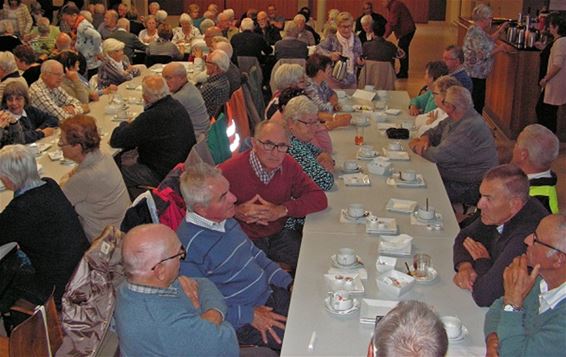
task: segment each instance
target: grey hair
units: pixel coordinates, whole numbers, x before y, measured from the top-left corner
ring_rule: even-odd
[[[165,66],[172,69],[172,75],[185,78],[187,77],[187,73],[186,68],[182,63],[176,62],[172,62],[168,64]]]
[[[93,17],[91,12],[87,10],[81,10],[79,14],[85,18],[86,20],[92,24],[93,21]]]
[[[148,4],[148,8],[152,6],[157,6],[157,9],[160,9],[160,5],[159,2],[154,2],[156,1],[152,2]]]
[[[164,10],[158,10],[155,15],[155,19],[158,23],[162,23],[165,22],[168,16],[168,13]]]
[[[130,22],[128,19],[124,18],[120,18],[117,22],[117,27],[124,29],[129,31],[130,27]]]
[[[8,179],[13,184],[15,191],[27,185],[41,180],[37,168],[35,156],[30,149],[23,145],[7,145],[0,149],[0,176]]]
[[[298,22],[296,21],[302,22],[300,21],[305,22],[306,22],[306,20],[305,16],[301,14],[297,14],[293,19],[293,22]]]
[[[302,119],[306,115],[318,114],[318,106],[310,99],[306,95],[301,95],[291,99],[286,105],[284,109],[283,115],[284,119],[296,121]]]
[[[51,71],[54,67],[63,68],[63,65],[59,62],[55,60],[49,59],[51,60],[47,60],[41,64],[41,74],[45,74]]]
[[[449,88],[453,86],[462,86],[460,82],[452,76],[448,75],[444,75],[439,77],[434,81],[432,87],[441,94],[444,95],[448,89]]]
[[[182,13],[179,18],[179,24],[184,23],[182,22],[187,22],[193,25],[193,23],[192,19],[189,14],[185,13]]]
[[[225,13],[228,17],[228,18],[232,20],[232,18],[233,20],[235,16],[235,12],[234,9],[230,8],[226,9],[222,12]]]
[[[17,71],[17,66],[16,64],[14,55],[10,52],[4,51],[5,52],[0,52],[0,69],[6,73],[4,74],[9,74],[13,72]]]
[[[244,18],[241,22],[240,27],[241,31],[252,30],[254,29],[254,23],[252,19],[250,18]]]
[[[200,162],[187,167],[185,171],[180,178],[180,186],[181,192],[187,207],[187,210],[193,212],[196,205],[201,205],[207,207],[212,197],[212,194],[208,185],[207,180],[212,178],[216,178],[222,176],[221,171],[217,168],[203,162]]]
[[[293,21],[287,21],[285,24],[284,28],[285,36],[290,37],[297,37],[299,31],[297,26],[295,22]]]
[[[437,357],[445,356],[448,348],[448,338],[443,324],[439,318],[425,303],[419,301],[412,300],[408,301],[402,301],[393,309],[376,325],[372,341],[374,349],[374,355],[382,357],[395,356],[404,356]]]
[[[220,50],[224,52],[225,52],[229,59],[230,58],[231,58],[233,54],[233,49],[232,45],[228,42],[224,41],[219,41],[214,43],[213,48],[216,50]],[[221,36],[217,36],[214,38],[219,37]]]
[[[464,54],[462,47],[454,45],[449,45],[445,50],[450,52],[458,59],[460,63],[464,63],[465,59]]]
[[[111,9],[106,12],[107,13],[111,15],[112,15],[113,18],[116,22],[119,18],[119,15],[117,11],[112,9]]]
[[[544,126],[539,124],[532,124],[527,126],[522,130],[517,139],[516,145],[528,151],[529,158],[529,162],[536,167],[541,167],[545,170],[549,170],[553,161],[558,157],[560,145],[558,137],[554,133]]]
[[[215,24],[213,20],[206,18],[201,22],[200,27],[200,32],[204,34],[208,28],[209,28],[216,25]]]
[[[527,176],[520,168],[513,164],[502,164],[494,167],[487,171],[482,181],[500,180],[502,184],[511,198],[518,198],[525,204],[529,198],[529,181]]]
[[[164,78],[158,75],[150,75],[144,77],[142,81],[142,92],[144,97],[148,103],[154,103],[159,100],[170,94],[167,84]],[[154,78],[158,78],[161,82],[161,86],[158,88],[152,88],[145,83],[149,80]]]
[[[472,14],[472,20],[474,21],[483,20],[487,19],[493,15],[492,11],[490,7],[484,4],[479,4],[473,9]]]
[[[263,132],[264,128],[267,126],[275,125],[283,129],[287,138],[290,137],[290,133],[287,127],[284,123],[280,121],[270,120],[263,120],[256,125],[254,133],[254,138],[259,138]]]
[[[473,103],[471,95],[468,89],[461,86],[453,86],[446,89],[445,102],[450,104],[454,106],[457,110],[461,112],[465,112],[473,108]]]
[[[305,74],[304,67],[298,64],[283,64],[278,67],[273,76],[274,85],[276,89],[282,90],[288,88],[297,84],[300,80],[304,78]]]
[[[214,44],[221,42],[231,43],[230,42],[230,40],[224,36],[218,35],[219,36],[215,36],[211,39],[211,43]]]
[[[226,53],[227,52],[225,52],[221,50],[214,50],[208,57],[209,61],[216,64],[222,72],[226,72],[229,68],[230,64],[230,59]]]
[[[360,19],[361,24],[369,24],[373,23],[373,17],[372,19],[371,15],[364,15],[361,19],[361,21]]]
[[[103,54],[107,55],[110,52],[116,51],[124,49],[125,45],[122,41],[117,40],[113,38],[108,38],[102,42],[102,48]]]
[[[105,5],[101,3],[97,3],[96,5],[95,3],[94,12],[97,14],[104,14],[106,10]]]

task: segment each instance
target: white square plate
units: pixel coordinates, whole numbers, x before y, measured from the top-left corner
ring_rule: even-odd
[[[397,227],[396,219],[394,218],[377,217],[378,221],[384,223],[384,227],[379,227],[377,222],[375,223],[368,220],[366,224],[366,232],[372,234],[396,234],[398,230]]]
[[[390,160],[401,160],[406,161],[411,160],[407,151],[391,151],[385,148],[383,148],[383,152],[385,156],[389,157]]]
[[[411,255],[413,237],[406,234],[402,234],[394,236],[380,236],[379,253],[383,255],[406,256]]]
[[[364,287],[360,277],[360,274],[356,273],[341,273],[339,274],[326,274],[324,275],[327,286],[329,291],[346,290],[352,293],[364,293]],[[336,276],[341,276],[344,278],[353,278],[353,283],[351,286],[347,284],[339,283],[345,279],[336,279]]]
[[[398,115],[402,112],[401,111],[400,109],[396,109],[390,108],[392,109],[388,109],[384,112],[387,114],[390,115]]]
[[[415,209],[417,205],[417,201],[398,199],[392,198],[387,202],[386,207],[386,209],[393,212],[406,213],[412,213]]]
[[[397,177],[391,177],[390,180],[393,180],[395,185],[398,187],[426,187],[426,183],[422,175],[418,174],[417,173],[415,181],[407,181]]]
[[[342,177],[346,186],[369,186],[371,183],[368,175],[360,173],[356,174],[352,174],[344,175]]]
[[[384,316],[398,304],[398,301],[385,300],[371,299],[367,299],[363,298],[361,303],[360,318],[360,323],[365,324],[369,324],[374,325],[377,316]]]

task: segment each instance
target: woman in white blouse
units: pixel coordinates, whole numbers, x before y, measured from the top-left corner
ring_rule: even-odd
[[[141,31],[140,32],[138,36],[141,42],[142,41],[146,45],[158,39],[159,38],[157,28],[157,22],[154,16],[150,15],[145,18],[145,29]]]

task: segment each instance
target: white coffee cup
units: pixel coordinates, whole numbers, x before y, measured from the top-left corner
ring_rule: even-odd
[[[402,147],[400,142],[396,141],[397,142],[392,142],[388,144],[388,149],[394,151],[400,151]]]
[[[352,308],[354,303],[352,298],[351,297],[349,292],[345,290],[340,290],[330,294],[331,304],[331,305],[334,309],[335,310],[340,311],[347,310]]]
[[[365,85],[364,88],[365,91],[375,91],[375,86],[373,85]]]
[[[347,211],[349,216],[351,217],[358,218],[363,216],[365,212],[363,205],[358,203],[353,203],[348,206],[348,210]]]
[[[375,151],[373,146],[371,145],[362,145],[360,148],[360,153],[365,156],[371,156],[375,154]]]
[[[424,207],[419,207],[417,212],[418,216],[422,219],[429,220],[434,218],[435,216],[435,208],[430,206],[429,205],[428,210],[423,206]]]
[[[413,170],[405,170],[401,171],[401,178],[402,180],[411,182],[416,180],[416,172]]]
[[[444,316],[440,318],[444,325],[448,338],[451,339],[457,338],[461,336],[462,330],[462,323],[460,319],[458,317],[454,316]]]
[[[348,266],[354,264],[356,261],[356,256],[354,250],[351,248],[341,248],[336,255],[336,259],[339,264],[344,266]]]
[[[347,171],[353,171],[358,169],[359,167],[359,166],[356,160],[345,160],[343,164],[343,168]]]

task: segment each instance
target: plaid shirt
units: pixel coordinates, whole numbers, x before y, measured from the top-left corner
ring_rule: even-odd
[[[80,102],[75,98],[72,97],[60,88],[51,89],[47,87],[41,78],[32,84],[29,91],[30,103],[35,107],[62,120],[73,115],[63,110],[63,106],[72,105],[75,110],[75,114],[80,114],[84,112]]]
[[[228,78],[225,73],[219,73],[209,77],[207,81],[202,84],[199,88],[203,98],[209,115],[212,116],[216,116],[221,106],[225,104],[230,98],[230,84]]]
[[[178,289],[171,286],[167,288],[162,288],[154,287],[127,282],[127,286],[129,290],[139,293],[146,294],[160,295],[163,296],[174,297],[178,295]]]
[[[264,169],[256,155],[254,151],[252,151],[249,157],[249,161],[256,175],[260,180],[260,181],[266,185],[268,184],[278,171],[282,171],[282,167],[280,166],[276,169],[270,172]]]

